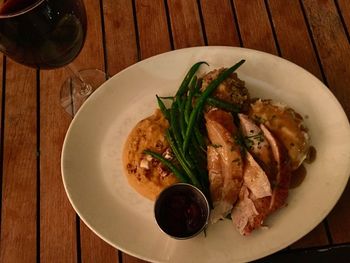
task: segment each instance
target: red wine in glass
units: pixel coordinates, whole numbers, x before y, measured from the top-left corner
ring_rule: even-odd
[[[78,55],[84,44],[86,36],[87,26],[87,21],[85,8],[82,0],[0,0],[0,51],[17,62],[34,68],[45,69],[51,69],[65,66],[72,62]],[[74,114],[85,99],[85,97],[91,93],[92,85],[96,85],[96,83],[88,83],[93,75],[92,81],[98,82],[97,86],[105,80],[105,74],[94,70],[89,72],[81,72],[79,76],[66,81],[64,87],[66,89],[61,91],[61,102],[65,106],[67,111]],[[96,74],[100,75],[97,81]]]

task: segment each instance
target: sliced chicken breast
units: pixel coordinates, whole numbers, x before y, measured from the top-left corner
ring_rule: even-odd
[[[244,137],[245,144],[249,151],[255,158],[264,171],[266,172],[270,180],[273,181],[276,175],[275,163],[273,160],[270,144],[269,144],[259,126],[254,123],[247,115],[243,114],[238,114],[239,120],[240,120],[241,130]]]
[[[243,177],[243,162],[239,146],[233,138],[237,130],[233,122],[233,118],[231,114],[218,109],[214,109],[205,114],[207,132],[211,144],[208,148],[208,167],[210,186],[210,192],[212,193],[213,205],[213,210],[211,213],[211,222],[214,223],[218,220],[225,217],[230,213],[233,206],[237,199],[242,185]]]
[[[233,224],[242,235],[248,235],[255,229],[259,228],[269,213],[270,201],[272,192],[270,183],[266,174],[248,151],[246,154],[246,162],[243,177],[244,182],[239,196],[239,200],[232,210],[231,216]]]

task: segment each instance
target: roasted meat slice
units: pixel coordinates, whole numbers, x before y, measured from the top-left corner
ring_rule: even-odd
[[[271,190],[271,186],[267,176],[263,170],[248,151],[246,154],[246,162],[243,177],[244,182],[239,195],[239,200],[232,210],[231,217],[234,225],[242,235],[248,235],[255,229],[259,228],[262,224],[264,219],[266,218],[270,211]]]
[[[244,139],[245,144],[249,151],[255,158],[259,164],[268,176],[270,181],[274,181],[276,174],[276,167],[269,142],[266,139],[264,135],[259,126],[254,123],[247,115],[243,114],[238,114],[239,119],[240,121],[241,129]]]
[[[288,197],[288,192],[291,175],[290,159],[286,150],[284,147],[263,124],[261,124],[259,129],[267,142],[270,146],[269,148],[273,157],[277,172],[274,180],[270,181],[263,170],[248,151],[246,154],[246,160],[244,168],[243,178],[244,182],[239,196],[239,200],[233,209],[231,215],[233,223],[242,235],[248,235],[255,229],[260,227],[267,216],[285,205]]]
[[[210,190],[213,203],[213,210],[211,213],[211,222],[214,223],[218,220],[228,215],[237,199],[241,188],[243,177],[243,162],[239,146],[233,138],[234,134],[237,130],[233,122],[233,118],[231,114],[218,109],[213,109],[205,114],[206,126],[211,146],[208,147],[208,167],[210,186]]]
[[[274,184],[270,206],[271,213],[272,212],[286,204],[286,198],[287,200],[291,176],[291,165],[289,157],[287,152],[283,145],[281,144],[265,126],[265,125],[261,124],[260,127],[265,137],[271,146],[272,152],[277,165],[277,171],[276,180],[272,183]]]
[[[214,146],[209,145],[207,148],[208,170],[208,174],[210,186],[210,194],[212,202],[216,203],[220,201],[222,197],[222,193],[221,191],[223,187],[224,182],[224,178],[222,175],[222,168],[220,156],[218,152]]]
[[[247,186],[256,199],[261,198],[268,196],[271,196],[271,186],[268,178],[266,174],[259,165],[254,159],[252,155],[248,152],[246,154],[246,165],[244,171],[243,179],[244,181],[244,185]]]
[[[253,200],[249,197],[250,193],[247,187],[243,185],[241,189],[240,194],[239,200],[233,209],[231,215],[232,221],[234,225],[241,235],[247,235],[253,231],[253,230],[261,225],[262,219],[254,204]]]

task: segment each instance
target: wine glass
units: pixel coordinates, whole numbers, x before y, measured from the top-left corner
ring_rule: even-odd
[[[61,104],[68,113],[74,115],[83,103],[92,92],[106,80],[106,73],[96,69],[79,71],[70,63],[78,56],[85,42],[87,27],[86,11],[82,0],[0,0],[0,51],[18,63],[26,65],[34,68],[45,69],[52,69],[67,66],[73,76],[66,80],[62,86],[60,96]]]

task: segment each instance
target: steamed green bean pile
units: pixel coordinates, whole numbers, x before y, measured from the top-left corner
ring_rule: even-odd
[[[231,67],[226,69],[201,92],[201,80],[195,75],[202,64],[208,64],[202,61],[194,64],[187,73],[174,97],[160,97],[156,95],[159,108],[169,123],[169,127],[165,135],[171,149],[174,154],[177,161],[175,162],[166,159],[160,154],[146,149],[145,153],[150,155],[161,162],[177,177],[179,181],[189,183],[200,189],[209,197],[209,182],[207,168],[206,154],[207,140],[204,129],[201,129],[204,122],[203,111],[206,104],[228,111],[235,113],[240,112],[240,107],[236,105],[223,101],[212,96],[213,93],[219,85],[246,61],[242,60]],[[171,105],[167,108],[163,100],[171,100]]]

